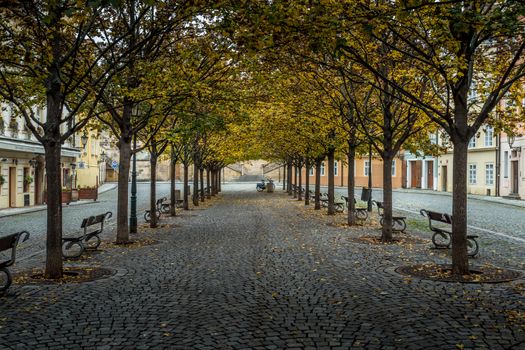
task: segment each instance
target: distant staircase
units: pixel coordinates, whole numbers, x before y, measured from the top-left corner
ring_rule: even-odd
[[[264,173],[268,173],[273,171],[283,166],[282,164],[272,163],[268,163],[263,165],[263,171]]]
[[[262,176],[260,175],[243,175],[233,181],[242,182],[259,182],[262,178]]]

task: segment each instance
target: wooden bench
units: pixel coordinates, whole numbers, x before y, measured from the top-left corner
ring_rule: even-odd
[[[363,208],[354,206],[354,213],[357,219],[364,220],[366,220],[368,217],[368,213],[367,208]],[[348,208],[348,197],[344,196],[341,196],[341,197],[345,202],[346,207]],[[357,203],[356,199],[354,197],[354,205],[358,204]]]
[[[11,251],[11,255],[10,259],[4,261],[0,261],[0,292],[6,291],[10,286],[12,282],[12,277],[8,267],[14,265],[16,258],[16,251],[17,247],[20,242],[25,242],[29,238],[30,234],[26,231],[22,231],[20,232],[1,237],[0,238],[0,252]]]
[[[156,201],[156,210],[157,220],[159,220],[161,215],[162,214],[166,214],[170,212],[170,204],[168,203],[164,203],[167,201],[167,197],[162,197],[157,200]],[[145,209],[144,217],[145,221],[149,223],[151,219],[151,214],[149,209],[147,209],[146,211]]]
[[[450,248],[452,240],[452,232],[451,228],[452,224],[452,215],[445,213],[436,212],[428,210],[420,209],[420,214],[428,218],[430,230],[433,232],[432,241],[436,249],[437,248]],[[479,246],[477,241],[478,235],[467,235],[467,252],[470,257],[473,257],[477,255],[479,251]],[[441,227],[437,226],[433,223],[439,223],[447,226]]]
[[[84,218],[81,224],[81,235],[64,237],[62,239],[62,251],[64,258],[72,259],[80,257],[85,250],[96,250],[99,246],[101,242],[100,235],[103,231],[105,221],[112,217],[112,212],[108,211],[106,213],[86,218]]]
[[[405,216],[392,216],[392,230],[398,232],[404,232],[406,228]],[[383,225],[384,217],[383,219],[384,211],[384,207],[383,202],[377,201],[373,201],[377,207],[378,209],[378,214],[380,217],[380,223],[382,227]]]

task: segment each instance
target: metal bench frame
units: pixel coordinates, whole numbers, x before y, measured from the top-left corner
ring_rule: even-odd
[[[450,248],[452,241],[452,231],[445,228],[435,226],[432,222],[438,222],[452,226],[452,215],[445,213],[436,212],[424,209],[420,209],[420,213],[421,215],[428,218],[429,228],[433,233],[432,237],[432,241],[436,249],[446,249]],[[479,245],[476,239],[480,236],[475,235],[467,235],[467,252],[470,257],[473,257],[477,255],[479,251]]]
[[[81,256],[85,250],[96,250],[99,246],[101,242],[100,235],[103,231],[105,221],[112,217],[112,211],[105,212],[106,213],[86,218],[84,218],[81,224],[81,235],[65,237],[62,238],[62,253],[65,258],[73,259]],[[96,225],[100,225],[97,229],[90,231],[91,227]],[[79,248],[74,249],[75,247]]]
[[[167,201],[167,197],[162,197],[156,200],[156,210],[157,220],[159,220],[161,216],[161,214],[168,214],[170,211],[170,204],[168,203],[164,203]],[[147,209],[146,211],[145,209],[144,217],[145,221],[149,223],[151,220],[151,214],[149,209]]]
[[[30,236],[29,232],[25,231],[19,232],[2,237],[0,237],[0,252],[11,250],[11,255],[10,259],[0,262],[0,273],[5,274],[5,283],[0,284],[0,293],[4,292],[9,288],[12,283],[12,276],[8,268],[14,264],[16,260],[16,248],[20,242],[24,242],[28,240]]]
[[[406,220],[405,222],[406,217],[404,216],[394,216],[393,214],[392,219],[392,230],[396,232],[400,232],[404,233],[406,228]],[[383,202],[374,200],[373,202],[377,206],[378,210],[378,214],[380,218],[380,222],[381,226],[383,226],[384,220],[384,207]]]
[[[354,213],[357,219],[362,220],[367,220],[368,216],[368,213],[367,208],[363,208],[354,206]],[[345,202],[347,209],[348,207],[348,197],[345,196],[341,196],[341,197]],[[354,204],[357,204],[357,202],[355,198],[354,199]]]

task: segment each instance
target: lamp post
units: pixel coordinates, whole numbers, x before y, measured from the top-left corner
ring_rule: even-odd
[[[131,207],[130,214],[129,225],[130,233],[137,233],[137,199],[136,192],[137,194],[136,173],[136,133],[133,136],[133,158],[132,162],[131,185],[131,196],[130,203]]]

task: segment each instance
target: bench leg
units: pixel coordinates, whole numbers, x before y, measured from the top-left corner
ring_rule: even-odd
[[[406,223],[404,219],[393,219],[393,228],[392,226],[393,231],[400,232],[404,232],[406,228]]]
[[[84,244],[80,241],[64,241],[62,247],[62,249],[63,257],[67,259],[73,259],[77,258],[81,256],[85,249]]]
[[[93,236],[88,236],[84,242],[85,242],[85,249],[91,250],[95,250],[100,246],[101,242],[101,240],[99,236],[97,235],[91,235]]]
[[[353,213],[355,213],[356,218],[362,220],[366,220],[368,217],[368,212],[365,210],[357,210]]]
[[[12,277],[10,271],[6,268],[1,268],[0,271],[0,292],[3,292],[7,290],[10,286],[12,282]]]
[[[478,254],[479,250],[479,246],[477,240],[473,238],[467,238],[467,252],[469,257],[474,257]]]
[[[448,234],[440,232],[434,232],[433,236],[432,237],[432,241],[436,248],[449,248],[451,241],[450,237]]]

